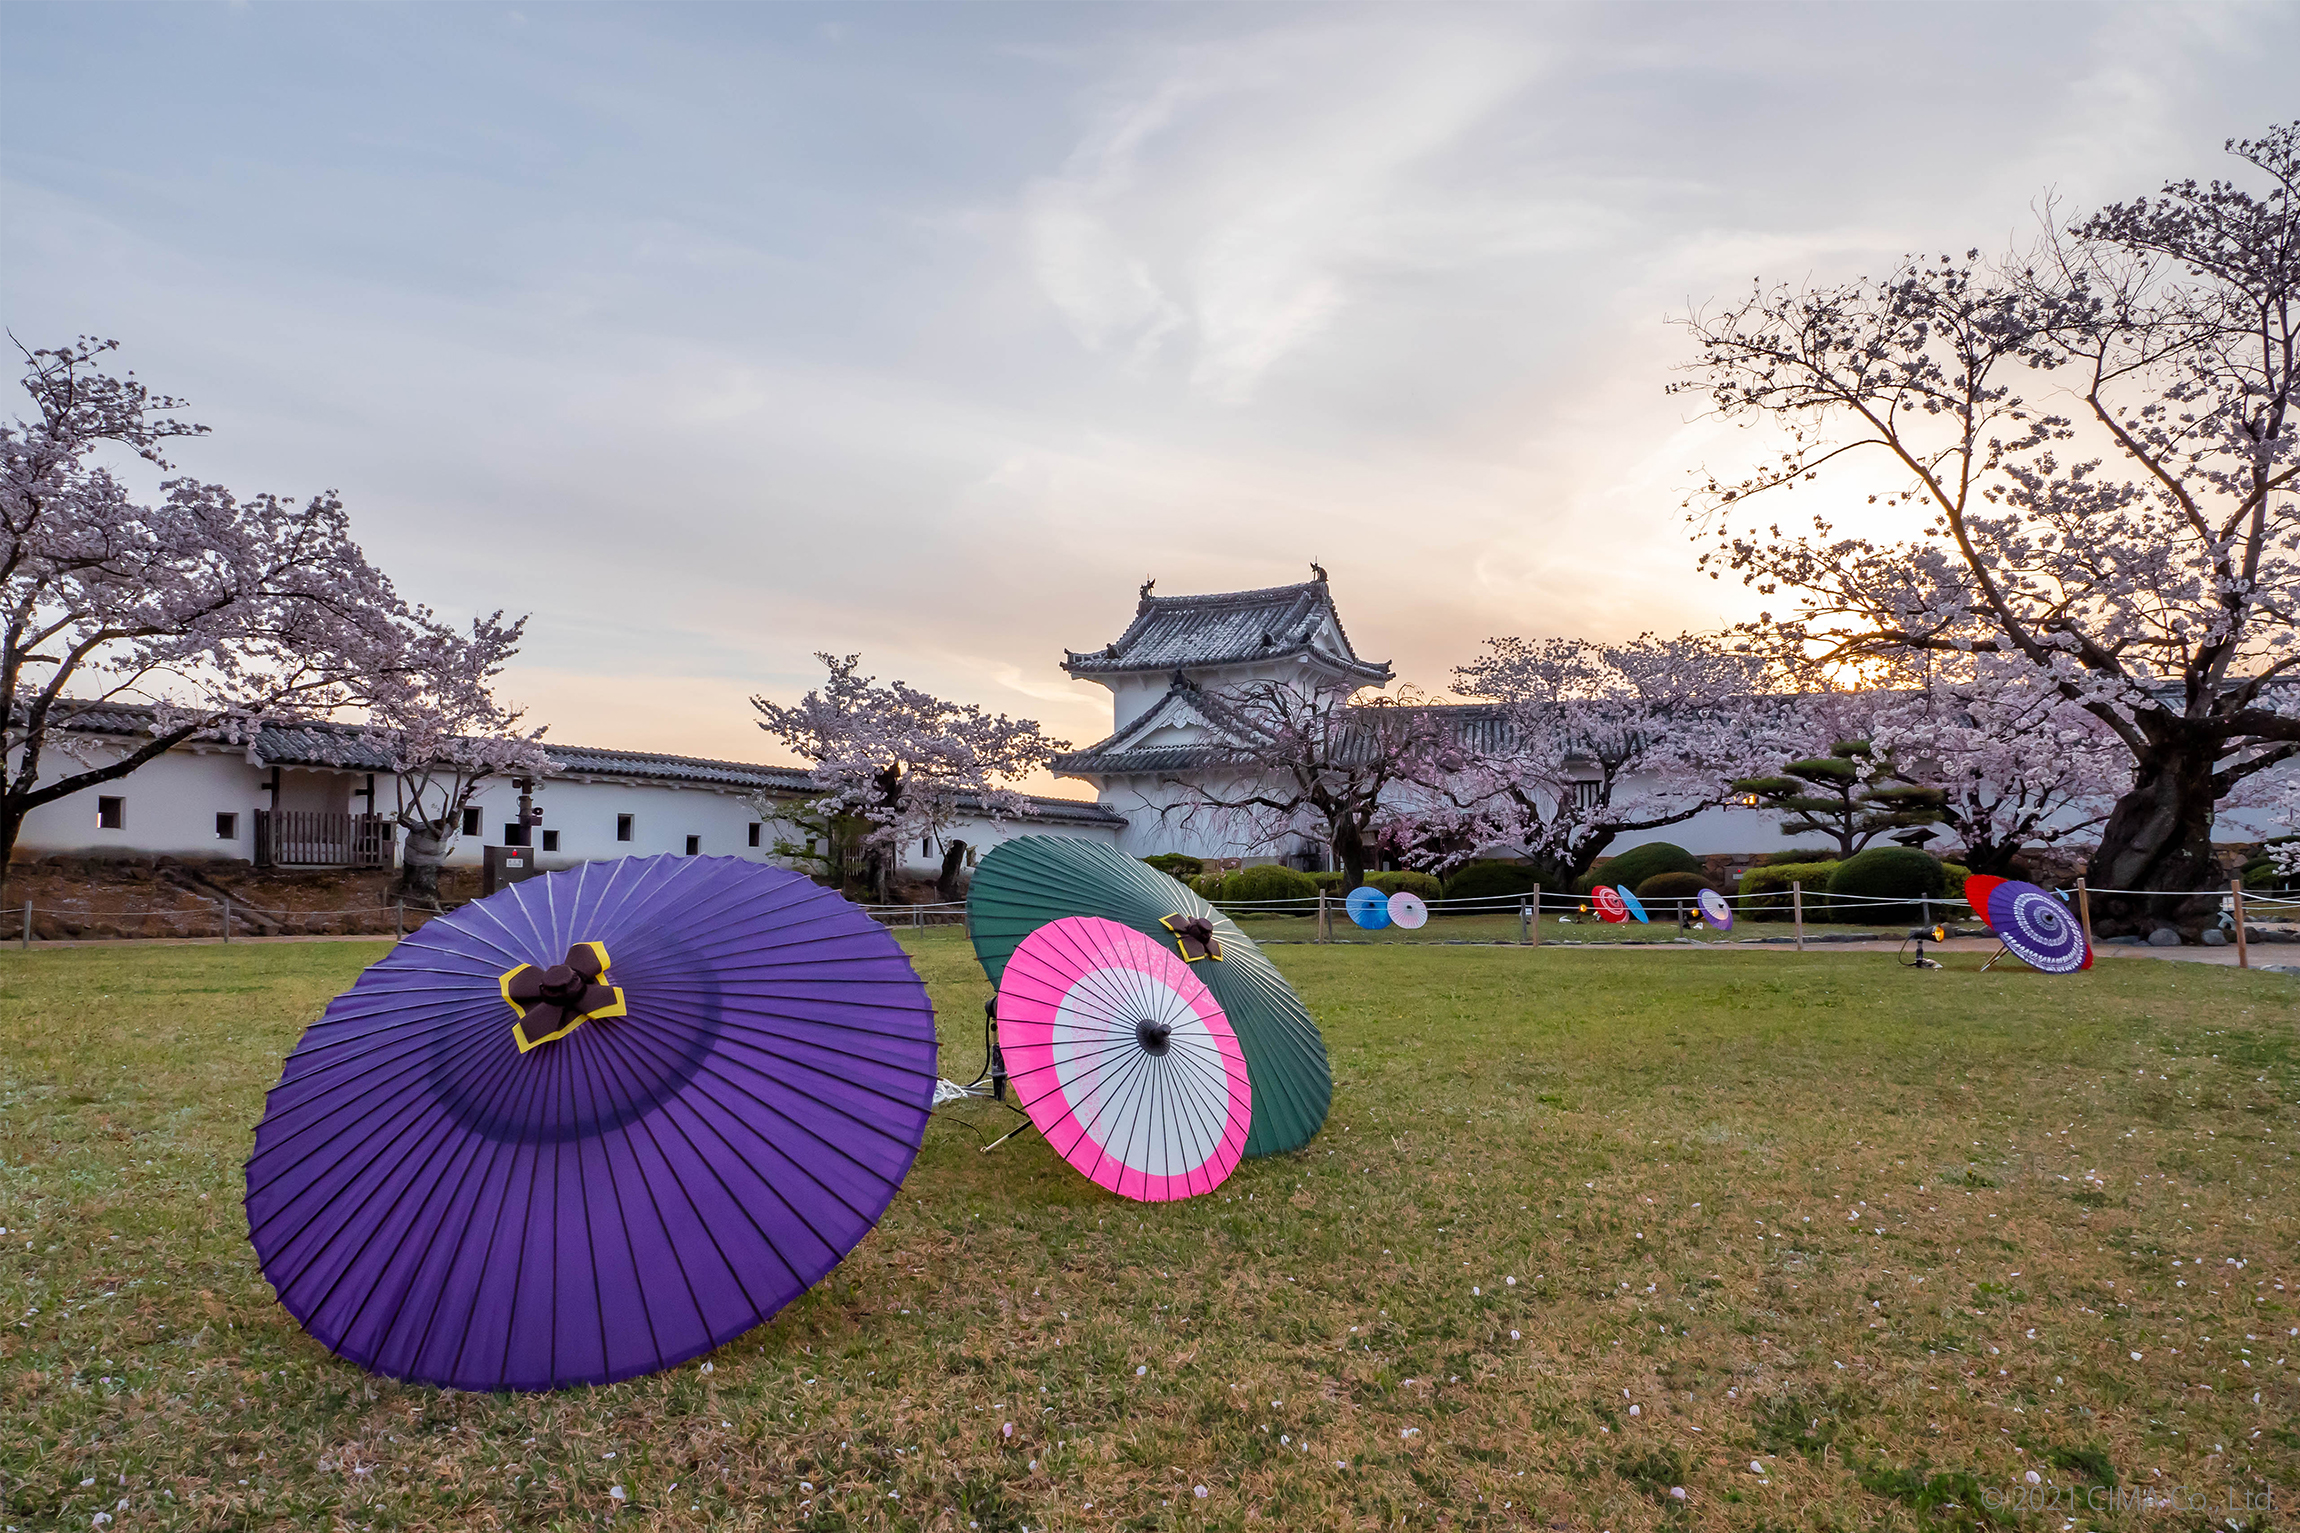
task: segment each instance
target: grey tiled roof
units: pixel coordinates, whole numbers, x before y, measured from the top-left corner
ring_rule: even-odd
[[[1183,703],[1218,729],[1237,737],[1246,726],[1224,707],[1221,696],[1178,676],[1167,695],[1123,729],[1093,745],[1057,757],[1052,764],[1056,772],[1079,776],[1160,775],[1202,768],[1223,759],[1229,752],[1219,740],[1187,745],[1139,745],[1131,743]],[[1505,709],[1490,703],[1420,705],[1413,711],[1442,721],[1450,733],[1476,749],[1506,748],[1510,729]],[[1344,734],[1336,743],[1337,754],[1345,764],[1354,756],[1370,759],[1370,741]]]
[[[546,740],[543,748],[562,771],[570,774],[624,777],[727,787],[752,791],[805,792],[813,787],[811,776],[798,768],[592,747],[564,745]]]
[[[546,740],[544,750],[563,772],[579,776],[604,776],[797,795],[814,791],[814,779],[802,768],[559,744]],[[256,734],[255,755],[263,764],[357,771],[389,771],[389,760],[366,741],[354,726],[323,720],[265,723]],[[82,705],[65,727],[97,733],[147,735],[154,717],[151,708],[132,704]],[[1025,819],[1078,824],[1125,824],[1123,817],[1096,803],[1026,794]],[[195,738],[221,744],[221,735],[211,732]],[[962,798],[962,807],[981,807]]]
[[[1174,597],[1143,596],[1133,621],[1118,638],[1097,651],[1067,651],[1063,667],[1073,677],[1241,663],[1315,653],[1342,671],[1373,681],[1387,681],[1392,674],[1386,662],[1365,662],[1356,657],[1333,606],[1327,582],[1318,580],[1296,585],[1237,592]],[[1320,647],[1314,640],[1329,618],[1341,644],[1338,650]]]
[[[308,722],[291,724],[265,724],[256,735],[256,752],[260,760],[270,764],[332,767],[344,770],[390,771],[390,758],[347,726]]]

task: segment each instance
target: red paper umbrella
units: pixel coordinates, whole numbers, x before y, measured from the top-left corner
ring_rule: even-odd
[[[2093,958],[2080,927],[2057,896],[2031,883],[1976,874],[1967,878],[1963,897],[2012,954],[2045,973],[2067,973],[2089,968]]]
[[[1229,1023],[1211,993],[1172,949],[1114,921],[1073,916],[1043,926],[1022,941],[1005,964],[997,1002],[998,1033],[1007,1066],[1023,1108],[1053,1148],[1091,1180],[1127,1198],[1162,1202],[1212,1191],[1231,1173],[1243,1152],[1251,1121],[1251,1095],[1244,1057]]]
[[[1620,894],[1615,888],[1600,885],[1592,893],[1592,899],[1601,918],[1608,923],[1618,924],[1626,922],[1629,918],[1628,909]]]

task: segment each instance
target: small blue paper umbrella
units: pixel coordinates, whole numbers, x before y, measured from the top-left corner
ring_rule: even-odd
[[[1629,914],[1641,923],[1650,924],[1650,917],[1641,903],[1627,886],[1615,886],[1616,890]]]
[[[1346,902],[1347,913],[1356,925],[1366,930],[1379,930],[1391,924],[1391,913],[1387,897],[1381,891],[1370,886],[1361,886],[1349,893]]]

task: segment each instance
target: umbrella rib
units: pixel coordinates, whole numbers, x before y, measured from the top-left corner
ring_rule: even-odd
[[[348,1143],[343,1153],[304,1183],[300,1189],[258,1222],[251,1217],[251,1238],[276,1217],[287,1212],[307,1192],[334,1184],[315,1208],[273,1246],[285,1261],[285,1249],[296,1242],[319,1217],[333,1209],[338,1200],[368,1180],[371,1169],[412,1133],[419,1143],[428,1121],[454,1122],[435,1100],[411,1098],[396,1112],[397,1124],[388,1137],[379,1140],[376,1134]],[[298,1281],[317,1253],[333,1246],[333,1237],[321,1241],[315,1252],[297,1263],[289,1283]],[[371,1147],[370,1152],[354,1171],[342,1175],[345,1166],[360,1149]],[[385,1182],[417,1147],[412,1143],[399,1151]],[[381,1181],[370,1186],[353,1212],[361,1208],[380,1191]],[[429,1118],[435,1108],[440,1113],[437,1121]]]
[[[1125,1113],[1130,1107],[1139,1120],[1142,1067],[1149,1057],[1146,1052],[1138,1049],[1131,1058],[1122,1065],[1118,1074],[1096,1090],[1095,1095],[1101,1099],[1095,1114],[1097,1159],[1095,1169],[1099,1169],[1104,1160],[1115,1158],[1120,1166],[1117,1175],[1122,1186],[1127,1167],[1123,1154],[1113,1156],[1112,1145],[1118,1142],[1105,1125],[1111,1121],[1110,1114]],[[1133,1127],[1130,1122],[1125,1129],[1125,1143],[1131,1144]]]
[[[795,1281],[800,1280],[800,1270],[784,1255],[768,1233],[758,1223],[745,1200],[736,1195],[716,1166],[701,1150],[685,1126],[667,1110],[660,1115],[670,1122],[681,1138],[696,1155],[698,1161],[718,1183],[732,1205],[741,1210],[754,1229]],[[702,1229],[725,1268],[743,1294],[755,1317],[762,1320],[766,1317],[762,1307],[737,1265],[727,1253],[714,1230],[682,1180],[674,1176],[673,1180],[679,1187],[698,1226]],[[705,1333],[709,1336],[709,1321],[683,1258],[678,1255],[677,1242],[671,1241],[674,1259],[679,1261],[682,1277],[686,1281],[690,1297]],[[762,1176],[759,1181],[779,1203],[820,1240],[821,1236],[803,1216],[798,1214],[785,1198]],[[666,1167],[670,1166],[670,1157],[662,1151],[660,1140],[656,1136],[651,1121],[658,1114],[647,1114],[636,1120],[639,1127],[645,1131],[651,1144],[655,1146]],[[740,1154],[731,1144],[727,1144],[723,1135],[718,1135],[714,1127],[713,1133],[731,1153]],[[841,1251],[841,1246],[825,1239],[822,1244],[834,1251]],[[651,1199],[653,1196],[652,1183],[646,1183]],[[667,1241],[669,1237],[667,1221],[664,1226]],[[660,1219],[660,1209],[658,1204],[658,1218]],[[612,1040],[617,1044],[622,1040]]]
[[[361,1097],[371,1098],[384,1094],[385,1088],[397,1089],[408,1076],[427,1073],[443,1056],[443,1052],[426,1057],[410,1049],[406,1062],[382,1077],[330,1068],[331,1080],[280,1113],[281,1119],[292,1116],[299,1120],[269,1143],[261,1144],[250,1154],[251,1167],[260,1158],[282,1153],[297,1140],[343,1110],[358,1110],[361,1100],[334,1101],[322,1111],[310,1111],[348,1091],[358,1090]],[[454,1061],[459,1065],[485,1047],[488,1039],[476,1036],[455,1048]],[[518,1057],[515,1050],[493,1068],[508,1070]],[[313,1078],[306,1075],[299,1085]]]
[[[645,1276],[631,1228],[631,1221],[611,1147],[618,1136],[628,1145],[628,1119],[618,1123],[615,1129],[591,1136],[605,1165],[605,1191],[613,1202],[617,1232],[621,1234],[657,1369],[663,1365],[663,1350],[652,1307],[647,1301]],[[602,1111],[602,1100],[607,1094],[590,1057],[596,1049],[585,1049],[570,1063],[590,1093],[594,1121],[602,1121],[609,1115]],[[600,1318],[602,1359],[606,1359],[609,1335],[604,1310],[604,1289],[597,1289]],[[680,1272],[693,1301],[692,1285],[681,1263]]]
[[[431,1305],[409,1357],[414,1364],[420,1364],[448,1286],[442,1282],[435,1286]],[[465,1161],[454,1190],[449,1196],[449,1208],[459,1201],[481,1154],[475,1149]],[[459,1253],[477,1212],[477,1199],[464,1201],[464,1218],[462,1228],[449,1250]],[[419,1273],[447,1227],[448,1219],[434,1220],[431,1238],[427,1240],[423,1259],[418,1261],[413,1271]],[[489,1140],[485,1148],[490,1175],[481,1177],[482,1187],[490,1180],[495,1161],[501,1150],[501,1140]],[[508,1072],[493,1090],[498,1101],[514,1089],[518,1077]],[[380,1339],[376,1350],[381,1353],[397,1328],[399,1316],[395,1315]],[[464,1144],[476,1146],[478,1141],[466,1134]],[[449,1264],[451,1271],[455,1259],[451,1253]]]
[[[338,1103],[338,1106],[332,1106],[306,1122],[302,1122],[282,1135],[273,1145],[266,1145],[247,1158],[251,1163],[262,1154],[276,1154],[284,1149],[311,1128],[317,1128],[324,1120],[347,1108],[356,1108],[356,1103]],[[435,1099],[428,1099],[428,1096],[410,1096],[400,1109],[412,1115],[419,1115],[427,1108],[434,1106],[444,1106]],[[400,1078],[416,1071],[421,1071],[428,1068],[428,1062],[419,1061],[400,1071],[393,1071],[393,1076],[387,1080],[382,1080],[382,1083],[370,1083],[370,1085],[388,1085],[395,1088],[400,1082]],[[489,1066],[492,1073],[508,1073],[520,1056],[513,1050],[506,1050],[506,1055]],[[329,1174],[338,1168],[349,1158],[359,1150],[359,1142],[352,1142],[352,1145],[348,1145],[340,1156],[336,1156],[327,1167],[327,1171],[323,1174]],[[483,1048],[483,1039],[476,1039],[463,1048],[459,1049],[454,1061],[459,1063],[463,1060],[468,1060],[479,1048]],[[389,1142],[384,1142],[384,1145],[376,1145],[375,1152],[370,1158],[370,1165],[389,1148]],[[490,1081],[487,1076],[481,1076],[476,1083],[485,1093],[485,1089],[490,1089]],[[333,1087],[329,1087],[329,1092],[323,1092],[317,1095],[313,1101],[319,1101],[333,1092]],[[372,1145],[375,1141],[375,1136],[372,1132],[362,1141]],[[300,1103],[296,1108],[290,1108],[290,1112],[299,1112],[309,1103]],[[307,1187],[319,1180],[323,1177],[314,1177],[305,1183]],[[299,1166],[311,1156],[299,1156]],[[317,1155],[317,1149],[312,1153]],[[269,1223],[269,1215],[266,1222]]]
[[[499,1150],[508,1145],[511,1159],[505,1174],[505,1184],[496,1206],[479,1272],[482,1288],[494,1267],[495,1244],[504,1231],[505,1212],[513,1205],[512,1190],[508,1183],[524,1160],[529,1170],[529,1203],[531,1208],[538,1144],[524,1137],[518,1141],[494,1140]],[[465,1316],[449,1366],[451,1372],[457,1369],[470,1345],[471,1331],[481,1307],[476,1294]],[[504,1324],[507,1338],[515,1331],[519,1290],[518,1273],[524,1269],[524,1242],[509,1290],[509,1313]],[[537,1070],[514,1078],[523,1089],[522,1099],[531,1101],[545,1073]],[[502,1374],[499,1370],[497,1382],[502,1383]]]

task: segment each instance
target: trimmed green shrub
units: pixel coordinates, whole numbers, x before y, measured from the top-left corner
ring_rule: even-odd
[[[1219,899],[1225,902],[1254,903],[1284,900],[1314,900],[1318,889],[1309,874],[1278,864],[1262,864],[1244,868],[1224,876]]]
[[[1219,871],[1208,871],[1194,878],[1182,880],[1195,892],[1209,901],[1220,900],[1222,886],[1226,875]]]
[[[1205,870],[1202,860],[1185,854],[1168,853],[1155,855],[1141,859],[1146,864],[1173,877],[1186,881],[1199,875]]]
[[[1840,864],[1834,861],[1796,864],[1770,864],[1751,869],[1742,876],[1738,892],[1743,898],[1736,908],[1736,920],[1787,921],[1793,918],[1792,882],[1803,883],[1805,912],[1808,921],[1826,920],[1828,916],[1827,883]]]
[[[1972,875],[1970,869],[1961,865],[1946,862],[1942,864],[1945,896],[1953,900],[1962,898],[1966,880]]]
[[[1448,899],[1488,899],[1529,895],[1542,880],[1538,870],[1528,865],[1493,861],[1468,863],[1444,881],[1445,895]],[[1554,895],[1567,891],[1552,887],[1549,892]]]
[[[1902,903],[1878,904],[1839,900],[1837,919],[1855,923],[1911,924],[1923,918],[1925,907],[1918,902],[1925,896],[1939,902],[1945,894],[1946,879],[1940,861],[1919,849],[1896,846],[1874,846],[1839,864],[1829,880],[1830,895],[1893,899]]]
[[[2285,835],[2271,838],[2262,843],[2259,853],[2244,864],[2239,872],[2245,889],[2265,893],[2287,893],[2300,891],[2300,877],[2280,872],[2276,866],[2274,857],[2275,851],[2300,841],[2300,837]]]
[[[1664,872],[1688,872],[1698,874],[1703,871],[1702,863],[1684,849],[1668,842],[1652,842],[1631,849],[1618,856],[1599,862],[1588,877],[1576,883],[1575,893],[1588,893],[1598,884],[1627,886],[1634,891],[1647,879]]]
[[[1634,893],[1654,920],[1675,920],[1680,909],[1687,909],[1698,916],[1697,898],[1700,892],[1715,887],[1699,873],[1672,871],[1657,874],[1635,887]]]
[[[1318,890],[1331,894],[1341,894],[1348,875],[1342,870],[1312,872],[1308,875]]]
[[[1403,870],[1372,872],[1367,875],[1366,884],[1386,894],[1410,892],[1428,900],[1442,898],[1442,884],[1438,878],[1425,872]]]
[[[1832,862],[1840,860],[1837,850],[1830,847],[1800,847],[1764,854],[1755,860],[1754,866]]]

